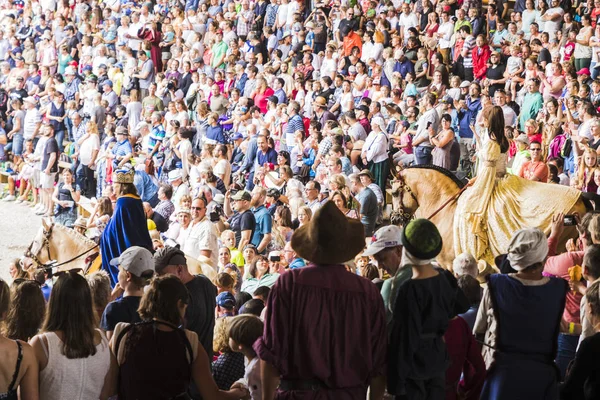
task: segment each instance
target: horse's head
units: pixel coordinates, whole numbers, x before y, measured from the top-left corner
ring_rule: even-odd
[[[36,267],[40,267],[52,261],[50,254],[50,242],[53,231],[54,225],[50,220],[42,219],[42,225],[33,240],[24,254],[26,258],[30,258],[36,264]]]
[[[406,179],[405,173],[403,171],[399,171],[396,179],[392,180],[392,187],[391,191],[392,199],[392,206],[393,210],[390,216],[390,222],[395,225],[405,225],[413,218],[416,211],[419,206],[416,196]]]

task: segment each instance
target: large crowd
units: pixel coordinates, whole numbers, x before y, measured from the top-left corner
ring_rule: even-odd
[[[600,210],[600,0],[516,0],[371,1],[225,0],[90,1],[86,0],[0,0],[0,173],[9,177],[1,202],[14,202],[98,245],[101,270],[85,274],[48,268],[29,254],[10,263],[11,285],[0,279],[0,399],[273,399],[382,399],[597,399],[600,392],[600,288],[600,219],[591,209]],[[417,165],[444,171],[469,187],[457,201],[454,237],[456,257],[452,266],[435,262],[447,238],[431,221],[416,218],[400,227],[390,225],[392,185],[402,171]],[[591,211],[586,214],[565,215],[580,196]],[[576,225],[578,237],[562,244],[563,225]],[[537,207],[523,196],[525,189],[541,199]],[[490,263],[497,246],[502,254]]]

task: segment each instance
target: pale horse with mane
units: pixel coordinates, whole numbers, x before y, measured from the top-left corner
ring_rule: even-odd
[[[81,269],[86,275],[101,269],[101,259],[98,246],[95,242],[72,229],[52,222],[47,219],[42,219],[42,225],[25,253],[25,257],[32,260],[32,268],[41,268],[56,265],[56,271],[64,271],[74,269]],[[188,267],[191,274],[203,274],[212,281],[216,278],[216,271],[211,265],[207,258],[199,260],[186,255]]]

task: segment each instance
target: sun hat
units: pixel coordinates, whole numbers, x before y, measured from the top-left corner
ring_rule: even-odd
[[[313,102],[313,106],[317,106],[322,108],[327,107],[327,100],[322,96],[318,96]]]
[[[507,258],[510,263],[511,267],[517,271],[521,271],[534,264],[543,262],[546,258],[548,253],[548,244],[546,236],[539,228],[525,228],[517,231],[513,236],[509,244]]]
[[[152,254],[148,249],[138,246],[132,246],[124,251],[119,257],[114,258],[110,261],[110,265],[115,266],[120,266],[125,270],[136,276],[140,277],[148,272],[154,272],[155,268],[154,260]]]
[[[522,133],[523,134],[519,134],[515,140],[518,142],[525,143],[523,144],[529,145],[530,143],[528,136],[526,134]]]
[[[169,182],[173,182],[179,179],[182,179],[182,174],[180,169],[176,169],[171,171],[168,173],[168,180]]]
[[[291,243],[292,248],[300,257],[317,264],[340,264],[352,259],[365,248],[365,233],[363,224],[359,220],[347,218],[332,201],[329,201],[316,211],[309,223],[298,228],[292,236]]]
[[[389,248],[401,246],[402,229],[395,225],[388,225],[377,230],[371,239],[371,242],[367,248],[362,254],[364,256],[370,256],[374,255],[378,253],[385,248]]]
[[[78,217],[75,222],[74,221],[73,227],[86,228],[87,228],[87,218],[82,217]]]
[[[443,244],[441,236],[436,226],[430,221],[426,219],[420,218],[409,222],[402,231],[401,242],[405,250],[415,258],[423,260],[433,259],[441,252]]]
[[[372,172],[368,169],[364,169],[358,173],[358,176],[367,176],[371,181],[375,181],[375,179]]]

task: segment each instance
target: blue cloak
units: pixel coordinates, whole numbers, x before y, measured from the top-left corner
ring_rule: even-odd
[[[152,242],[147,227],[146,217],[143,208],[142,202],[138,196],[126,195],[117,199],[115,210],[104,231],[100,241],[100,245],[102,260],[102,268],[110,274],[112,288],[118,283],[118,267],[110,266],[110,260],[120,256],[123,251],[132,246],[138,246],[146,248],[153,252]]]

